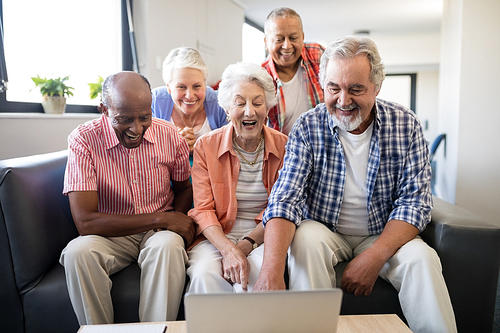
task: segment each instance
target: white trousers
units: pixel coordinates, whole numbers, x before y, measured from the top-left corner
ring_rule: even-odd
[[[188,253],[189,258],[187,272],[190,279],[187,291],[195,293],[228,292],[243,292],[241,285],[236,283],[232,285],[223,278],[222,265],[222,256],[218,249],[212,244],[208,240],[204,240],[192,248]],[[248,291],[252,291],[253,287],[257,280],[262,265],[264,246],[263,243],[248,255],[247,259],[250,265],[249,280],[247,287]],[[236,244],[237,239],[229,235],[225,235]]]
[[[379,276],[392,284],[399,294],[399,298],[402,310],[412,331],[418,333],[422,332],[437,333],[457,332],[454,314],[445,282],[443,277],[441,264],[436,252],[418,236],[404,245],[388,260],[380,271]],[[378,236],[350,236],[332,232],[324,225],[316,221],[305,220],[297,229],[289,251],[289,262],[290,290],[303,290],[336,287],[336,277],[334,267],[340,262],[350,260],[368,248],[374,243]]]
[[[187,259],[183,238],[174,232],[169,231],[149,232],[123,237],[105,237],[93,235],[79,237],[71,241],[62,252],[60,262],[64,267],[70,298],[75,312],[80,325],[114,323],[114,317],[111,293],[112,282],[108,276],[123,269],[136,260],[141,269],[140,288],[139,317],[142,322],[159,322],[176,320],[185,285],[185,267]]]

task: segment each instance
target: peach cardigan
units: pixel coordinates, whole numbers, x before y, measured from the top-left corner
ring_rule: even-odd
[[[234,224],[237,213],[236,189],[240,167],[240,161],[233,147],[233,128],[232,123],[204,135],[198,139],[195,145],[193,155],[192,179],[194,206],[187,214],[197,223],[197,236],[192,247],[205,238],[201,234],[207,227],[215,225],[221,226],[224,232],[229,233]],[[278,171],[282,168],[287,136],[266,126],[263,126],[265,150],[264,148],[263,183],[267,190],[268,196],[278,176]],[[260,223],[264,210],[255,218],[256,224]]]

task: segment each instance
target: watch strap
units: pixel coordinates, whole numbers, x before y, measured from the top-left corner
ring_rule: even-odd
[[[243,240],[246,240],[250,242],[252,246],[252,249],[256,249],[258,246],[258,244],[251,238],[247,236],[243,237]]]

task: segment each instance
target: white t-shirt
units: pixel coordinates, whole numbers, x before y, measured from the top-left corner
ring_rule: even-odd
[[[307,111],[311,108],[307,92],[307,86],[305,76],[305,71],[300,65],[291,81],[285,82],[282,81],[282,86],[285,102],[285,119],[283,129],[284,134],[288,135],[291,130],[294,123],[302,113]]]
[[[367,199],[368,195],[367,188],[367,169],[370,145],[373,129],[373,123],[362,133],[358,135],[350,133],[339,128],[339,138],[342,144],[346,163],[346,175],[344,193],[338,224],[338,232],[348,235],[368,235],[368,214]]]
[[[198,132],[194,133],[196,139],[197,139],[202,135],[211,131],[212,130],[209,124],[208,119],[207,117],[203,125]]]

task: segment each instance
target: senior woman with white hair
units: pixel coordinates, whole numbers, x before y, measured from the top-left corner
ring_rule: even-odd
[[[225,111],[219,105],[217,99],[217,93],[210,87],[206,85],[208,70],[200,54],[196,49],[187,47],[179,47],[170,51],[163,64],[163,78],[166,86],[155,88],[152,92],[152,111],[154,117],[173,122],[178,128],[180,133],[188,142],[191,153],[197,139],[204,134],[227,124]]]
[[[227,67],[220,82],[218,100],[230,119],[230,124],[203,136],[195,143],[192,173],[194,208],[187,213],[197,224],[197,237],[188,253],[189,257],[187,273],[190,278],[188,292],[205,293],[221,291],[236,291],[250,290],[257,280],[262,263],[264,231],[261,220],[264,211],[267,205],[267,198],[282,166],[287,138],[284,134],[265,126],[269,110],[276,104],[275,87],[271,76],[259,65],[248,63],[237,63]]]

